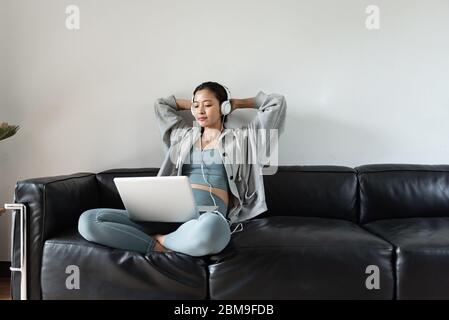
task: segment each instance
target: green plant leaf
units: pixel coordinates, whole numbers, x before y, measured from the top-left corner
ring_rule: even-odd
[[[14,135],[19,130],[20,126],[11,125],[7,125],[5,126],[1,126],[0,129],[0,141],[8,138]]]

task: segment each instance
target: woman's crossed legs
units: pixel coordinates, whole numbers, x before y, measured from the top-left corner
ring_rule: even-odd
[[[187,254],[193,256],[200,256],[218,253],[226,247],[230,240],[231,234],[229,225],[222,217],[215,213],[207,212],[201,214],[199,218],[190,220],[182,224],[174,231],[166,235],[156,235],[152,237],[145,232],[143,227],[130,219],[127,211],[123,209],[102,208],[88,209],[80,215],[78,226],[79,233],[87,240],[119,249],[136,251],[146,254],[152,251],[164,251],[164,247],[171,250]],[[159,245],[158,241],[163,244]]]

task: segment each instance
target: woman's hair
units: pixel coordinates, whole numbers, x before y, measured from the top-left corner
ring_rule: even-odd
[[[212,92],[219,102],[219,108],[221,111],[221,104],[228,99],[227,92],[225,88],[220,84],[216,82],[208,81],[209,82],[204,82],[197,86],[193,92],[193,96],[195,95],[197,91],[205,89],[207,89]],[[227,116],[224,116],[222,120],[224,125],[227,119]]]

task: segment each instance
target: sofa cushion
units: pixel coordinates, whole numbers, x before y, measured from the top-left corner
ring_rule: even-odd
[[[376,220],[421,217],[449,217],[449,165],[426,165],[404,164],[373,164],[360,166],[355,168],[358,173],[360,197],[360,223],[365,224]]]
[[[449,218],[429,218],[390,219],[373,222],[365,225],[367,229],[383,238],[393,244],[396,248],[397,299],[449,299]]]
[[[233,234],[229,245],[224,251],[211,257],[216,262],[209,265],[210,281],[210,299],[393,299],[393,280],[392,257],[393,247],[387,242],[371,234],[352,222],[334,219],[278,216],[246,221],[242,232]],[[372,273],[366,273],[367,267],[373,265],[379,268],[380,289],[368,289],[365,284],[367,279]]]
[[[134,252],[110,248],[84,240],[76,230],[71,230],[46,241],[44,247],[41,274],[42,299],[205,299],[207,292],[207,279],[206,266],[204,260],[172,252],[154,252],[147,256]],[[80,289],[66,289],[66,279],[74,272],[66,273],[66,268],[71,265],[78,266],[80,277]]]
[[[317,217],[337,219],[343,219],[355,222],[357,221],[357,177],[354,169],[342,166],[279,166],[275,175],[264,175],[264,184],[268,211],[260,217],[278,216]]]

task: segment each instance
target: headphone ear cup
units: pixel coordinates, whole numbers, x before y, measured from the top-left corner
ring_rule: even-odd
[[[221,105],[221,111],[222,115],[228,115],[231,111],[231,104],[229,100],[224,101]]]

